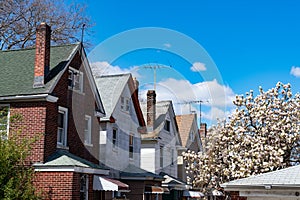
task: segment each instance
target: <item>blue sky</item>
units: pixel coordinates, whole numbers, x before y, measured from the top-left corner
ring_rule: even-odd
[[[94,35],[85,37],[93,43],[93,48],[88,52],[91,58],[91,62],[97,63],[106,68],[106,73],[133,72],[142,84],[142,91],[153,87],[153,71],[145,66],[157,66],[157,86],[158,98],[167,100],[169,92],[173,101],[183,102],[202,99],[210,103],[203,103],[202,114],[203,121],[210,124],[212,119],[219,117],[228,112],[233,108],[230,102],[236,94],[243,94],[251,89],[257,91],[260,85],[266,90],[274,86],[279,81],[285,83],[290,82],[294,93],[299,91],[300,87],[300,33],[300,1],[296,0],[250,0],[234,0],[230,1],[216,0],[201,0],[179,1],[159,0],[146,1],[140,0],[118,1],[114,0],[106,1],[80,0],[88,5],[87,11],[95,25],[93,29]],[[186,113],[188,108],[179,108],[178,113]],[[224,93],[223,104],[219,101],[220,93]],[[193,105],[195,110],[199,110],[199,105]],[[190,89],[192,94],[185,94]]]

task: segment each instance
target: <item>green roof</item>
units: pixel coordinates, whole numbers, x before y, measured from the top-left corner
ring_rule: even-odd
[[[62,72],[64,68],[77,49],[80,44],[70,44],[72,45],[52,46],[50,52],[50,72],[46,79],[46,83],[44,87],[40,88],[33,88],[34,72],[35,52],[35,48],[18,50],[0,51],[0,67],[1,71],[0,76],[0,97],[7,96],[26,95],[41,94],[50,92],[59,76],[60,72]]]
[[[84,159],[73,154],[72,154],[66,150],[58,150],[53,154],[52,154],[42,166],[46,167],[49,166],[66,166],[79,167],[90,168],[99,169],[108,170],[108,168],[93,163]]]

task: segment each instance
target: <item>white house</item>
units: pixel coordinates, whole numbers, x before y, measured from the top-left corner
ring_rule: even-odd
[[[130,164],[139,167],[140,165],[140,154],[141,140],[139,131],[145,124],[138,101],[135,84],[131,74],[121,74],[117,75],[95,76],[96,83],[106,112],[106,117],[101,118],[100,125],[100,162],[111,169],[111,176],[114,178],[119,178],[119,172],[126,168]]]

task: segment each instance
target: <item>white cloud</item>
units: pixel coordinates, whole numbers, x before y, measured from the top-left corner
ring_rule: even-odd
[[[166,43],[162,45],[167,48],[171,48],[172,45],[170,43]]]
[[[100,75],[98,76],[105,75],[121,74],[128,73],[133,73],[131,74],[135,77],[139,77],[139,75],[137,72],[137,67],[135,67],[135,66],[128,69],[123,69],[118,66],[114,66],[110,64],[106,61],[100,61],[102,62],[98,62],[90,63],[90,65],[92,69],[94,75]]]
[[[300,77],[300,67],[292,66],[290,73],[292,75],[296,77]]]
[[[171,78],[162,81],[157,83],[156,87],[157,101],[168,100],[172,100],[174,107],[176,115],[184,114],[188,114],[192,111],[196,111],[199,116],[199,103],[190,103],[193,101],[197,101],[202,100],[202,117],[203,119],[212,120],[216,122],[217,119],[223,119],[229,114],[228,109],[231,109],[233,107],[233,103],[232,103],[235,98],[235,94],[229,86],[222,85],[217,82],[217,80],[203,82],[192,84],[187,80],[178,80]],[[148,89],[152,89],[152,84],[148,85],[140,90],[140,97],[146,100],[146,94]]]
[[[190,68],[193,72],[206,71],[207,68],[206,67],[204,63],[198,62],[197,62],[193,63],[193,64]]]

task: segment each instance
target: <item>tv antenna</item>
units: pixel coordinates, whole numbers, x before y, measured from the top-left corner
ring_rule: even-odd
[[[186,101],[178,104],[189,104],[189,109],[191,114],[192,113],[191,108],[191,104],[199,104],[199,123],[201,124],[199,124],[201,127],[202,120],[201,122],[202,114],[202,104],[205,103],[209,103],[209,102],[208,100],[202,101],[204,100],[196,100],[192,101]]]
[[[153,65],[149,64],[148,66],[143,66],[143,68],[149,69],[153,69],[153,74],[154,78],[153,76],[154,84],[154,90],[156,90],[156,81],[157,75],[156,74],[156,70],[162,68],[169,68],[167,67],[158,65],[158,64]]]

